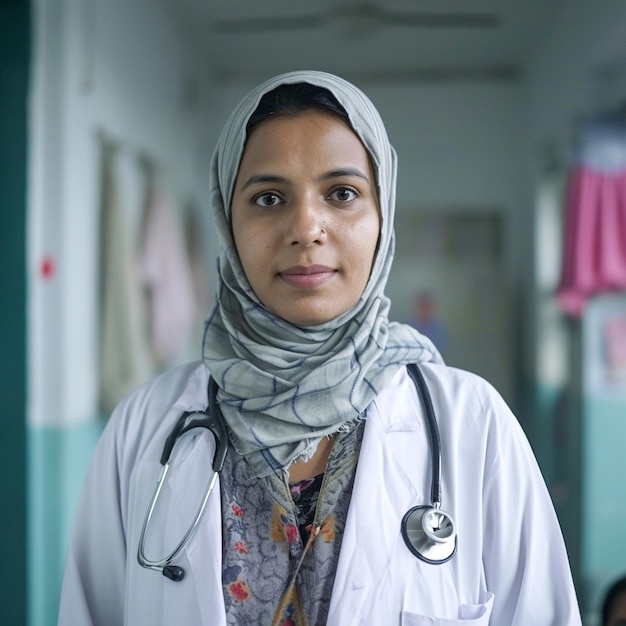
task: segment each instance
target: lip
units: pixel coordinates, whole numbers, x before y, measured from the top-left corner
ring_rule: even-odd
[[[333,278],[336,273],[336,269],[322,265],[316,265],[304,266],[298,265],[286,269],[278,273],[282,280],[291,286],[303,289],[313,289],[324,284]]]

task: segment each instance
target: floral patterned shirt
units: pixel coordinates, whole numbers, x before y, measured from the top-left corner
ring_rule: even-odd
[[[351,431],[338,433],[328,461],[325,474],[315,478],[288,485],[286,475],[271,474],[260,478],[251,476],[246,461],[230,448],[220,478],[222,503],[223,547],[223,584],[227,621],[229,625],[253,624],[279,626],[318,626],[326,623],[330,600],[365,422],[361,420]]]

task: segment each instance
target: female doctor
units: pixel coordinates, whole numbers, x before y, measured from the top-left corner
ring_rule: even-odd
[[[304,71],[277,76],[256,88],[235,108],[221,136],[212,163],[212,204],[221,244],[217,303],[206,325],[202,362],[172,370],[131,394],[116,409],[96,449],[78,505],[64,579],[59,624],[136,625],[427,625],[565,626],[581,624],[566,553],[553,506],[526,438],[504,401],[482,378],[445,366],[431,342],[409,326],[388,322],[389,301],[383,294],[393,255],[396,157],[378,113],[364,94],[342,79],[322,72]],[[207,485],[221,468],[202,510]]]

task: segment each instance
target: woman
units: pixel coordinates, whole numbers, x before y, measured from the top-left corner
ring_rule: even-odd
[[[426,624],[567,625],[580,624],[566,553],[550,499],[526,439],[504,402],[487,383],[470,374],[445,367],[431,342],[408,326],[390,323],[384,289],[393,256],[396,158],[376,109],[358,89],[333,75],[317,72],[294,72],[266,81],[243,99],[226,124],[212,162],[212,202],[221,243],[218,300],[206,327],[203,364],[178,368],[131,394],[116,410],[96,450],[78,508],[62,593],[60,624]],[[162,576],[137,564],[141,531],[151,499],[163,444],[183,411],[203,411],[210,400],[209,375],[214,380],[229,445],[220,478],[193,533]],[[197,428],[177,444],[167,479],[141,549],[149,561],[170,554],[189,527],[209,476],[217,439]],[[422,400],[406,364],[419,364],[433,403],[441,438],[443,506],[453,519],[459,537],[455,553],[436,564],[418,559],[400,532],[405,511],[431,502],[431,449]]]

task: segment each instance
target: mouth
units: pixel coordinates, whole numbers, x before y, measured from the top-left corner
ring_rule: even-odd
[[[333,278],[338,271],[333,268],[321,265],[311,265],[309,266],[294,266],[282,271],[278,273],[281,279],[291,286],[302,289],[313,289],[324,284]]]

